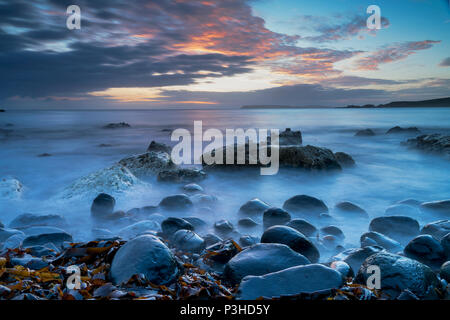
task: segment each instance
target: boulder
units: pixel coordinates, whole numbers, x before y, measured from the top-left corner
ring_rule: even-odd
[[[157,175],[160,171],[167,170],[171,170],[176,168],[176,165],[172,161],[169,154],[164,152],[155,152],[151,151],[143,154],[135,155],[125,158],[119,161],[119,164],[128,169],[131,173],[137,177],[144,177]]]
[[[128,123],[122,122],[118,123],[110,123],[104,126],[103,128],[106,129],[114,129],[125,128],[129,128],[131,127]]]
[[[335,226],[328,226],[320,229],[320,232],[322,236],[331,235],[335,237],[337,239],[341,241],[345,239],[345,236],[342,230],[339,228]]]
[[[92,237],[93,235],[94,240],[98,241],[101,240],[108,240],[117,238],[111,231],[107,229],[97,228],[93,228],[91,231]]]
[[[187,193],[192,194],[197,193],[201,193],[205,190],[199,185],[194,183],[189,183],[183,187],[183,190]]]
[[[119,236],[127,240],[132,239],[140,235],[142,235],[148,233],[152,234],[160,230],[160,225],[158,222],[151,220],[145,220],[141,221],[125,227],[121,229],[118,233]]]
[[[226,220],[221,220],[216,222],[215,221],[214,228],[221,233],[228,233],[234,230],[233,224]]]
[[[415,199],[406,199],[404,200],[399,201],[395,204],[403,204],[415,207],[421,206],[419,205],[423,202]]]
[[[110,273],[111,278],[115,284],[119,284],[126,283],[134,274],[141,274],[149,281],[157,285],[163,285],[168,284],[175,280],[179,273],[179,267],[172,253],[167,246],[156,237],[151,235],[143,235],[129,241],[118,250],[112,261]]]
[[[261,214],[267,209],[271,207],[268,204],[261,200],[257,198],[248,201],[240,207],[239,212],[240,213],[246,215],[256,215]]]
[[[159,182],[183,183],[198,182],[204,180],[208,175],[203,171],[198,169],[188,168],[175,168],[177,169],[163,170],[159,171],[157,178]]]
[[[307,258],[314,263],[319,260],[320,254],[318,250],[310,240],[305,236],[303,234],[292,228],[287,226],[274,226],[267,229],[263,234],[261,238],[261,243],[277,243],[284,244],[288,246],[295,251],[303,255]]]
[[[450,136],[446,136],[438,134],[433,134],[429,135],[422,135],[413,139],[410,139],[403,143],[405,146],[423,151],[434,154],[442,155],[448,159],[450,159]]]
[[[54,227],[43,226],[40,226],[36,227],[30,227],[22,230],[26,236],[31,236],[43,234],[60,233],[67,233],[66,231],[60,228]]]
[[[223,241],[221,238],[214,234],[207,234],[207,235],[203,237],[204,241],[206,247],[208,247],[212,245],[214,245]]]
[[[355,133],[355,136],[364,137],[375,136],[375,132],[371,129],[362,129],[364,130],[360,130]]]
[[[224,276],[233,283],[238,283],[245,277],[249,275],[255,276],[259,276],[296,266],[310,264],[309,260],[305,257],[283,244],[267,243],[259,243],[261,244],[256,244],[242,251],[233,257],[226,265],[224,271]]]
[[[337,212],[342,213],[348,216],[366,218],[368,218],[368,215],[366,211],[357,205],[353,203],[346,201],[344,201],[336,204],[335,209]]]
[[[397,204],[389,206],[385,211],[385,214],[389,216],[393,216],[397,215],[402,216],[419,216],[420,212],[418,208],[416,207],[405,204]]]
[[[273,207],[264,211],[263,216],[263,224],[265,229],[275,225],[284,225],[288,223],[291,219],[291,218],[290,214],[286,211],[280,208]]]
[[[176,248],[180,249],[178,250],[194,253],[200,253],[205,247],[205,241],[198,235],[194,231],[186,230],[182,230],[178,230],[173,236],[173,242]]]
[[[4,242],[5,241],[10,237],[16,234],[24,235],[25,234],[21,231],[16,229],[0,228],[0,242]]]
[[[450,233],[450,220],[440,220],[428,224],[423,227],[420,233],[423,234],[428,234],[432,236],[436,239],[440,241],[443,237],[449,233]]]
[[[169,217],[161,223],[161,227],[163,234],[167,237],[169,237],[179,230],[185,229],[186,230],[194,230],[194,226],[185,220],[180,218],[174,217]]]
[[[23,240],[27,237],[23,234],[14,234],[4,241],[2,248],[2,250],[9,249],[13,249],[21,247]]]
[[[349,155],[347,153],[341,152],[337,152],[334,154],[337,161],[341,167],[351,167],[355,166],[355,162],[353,158]]]
[[[248,276],[243,279],[239,287],[237,295],[237,299],[244,300],[254,300],[260,297],[275,298],[285,296],[297,295],[303,293],[310,293],[338,288],[342,286],[343,282],[341,274],[337,271],[323,265],[317,264],[310,264],[303,266],[298,266],[260,276]]]
[[[323,201],[313,197],[305,195],[297,195],[285,201],[283,207],[286,211],[299,214],[306,216],[318,218],[321,213],[328,213],[328,208]]]
[[[250,227],[254,227],[258,225],[258,223],[251,218],[247,217],[248,218],[243,218],[238,221],[238,225],[241,227],[250,228]]]
[[[0,180],[0,199],[5,200],[17,200],[21,198],[24,190],[24,188],[20,181],[16,179],[12,178],[3,178],[1,179]]]
[[[256,244],[259,242],[259,238],[249,235],[244,235],[239,238],[239,243],[241,246],[242,247],[248,247]]]
[[[372,255],[366,259],[359,270],[355,280],[358,283],[366,285],[368,278],[373,274],[367,270],[371,266],[378,266],[380,270],[381,279],[380,283],[382,292],[389,294],[391,299],[395,299],[403,290],[407,289],[420,298],[424,298],[435,297],[435,288],[438,288],[440,284],[436,276],[430,268],[419,262],[406,257],[386,252],[381,252]]]
[[[208,224],[205,221],[197,217],[194,217],[190,216],[192,217],[187,217],[183,218],[184,220],[188,222],[192,225],[193,225],[196,230],[206,226]]]
[[[360,237],[361,247],[371,246],[376,245],[381,247],[392,253],[396,253],[400,252],[403,249],[400,243],[380,233],[376,232],[366,232]]]
[[[193,203],[189,198],[189,197],[183,194],[179,194],[179,195],[168,196],[161,200],[159,204],[160,207],[166,210],[171,211],[175,211],[188,210],[192,208],[193,207]]]
[[[307,221],[303,219],[293,219],[286,225],[288,226],[295,229],[303,234],[307,237],[314,237],[317,235],[318,231],[316,227]]]
[[[419,235],[408,243],[404,250],[405,255],[410,258],[418,261],[426,265],[435,270],[438,270],[442,264],[446,261],[446,256],[443,248],[439,241],[429,235]]]
[[[446,217],[450,216],[450,200],[439,200],[441,201],[426,202],[422,203],[421,206],[421,210],[435,213]]]
[[[279,133],[279,145],[301,145],[302,143],[302,136],[301,131],[293,131],[289,128],[286,128],[286,130]]]
[[[151,142],[147,149],[147,152],[164,152],[170,155],[171,153],[172,148],[165,144],[156,142],[157,141],[151,141]]]
[[[356,248],[348,249],[340,253],[332,258],[333,261],[343,261],[347,263],[352,269],[355,274],[357,273],[362,263],[370,256],[383,250],[381,247],[373,246],[369,246],[362,248]]]
[[[386,134],[420,134],[420,130],[416,127],[413,127],[403,128],[399,126],[395,126],[387,131]]]
[[[378,217],[374,219],[370,222],[369,230],[381,233],[401,243],[406,243],[419,234],[420,230],[419,223],[415,219],[405,216],[384,216],[382,217]]]
[[[115,201],[114,197],[104,193],[100,193],[94,200],[91,206],[91,216],[98,219],[108,219],[108,216],[111,216],[113,213],[116,201]]]
[[[44,245],[48,243],[52,243],[53,244],[57,247],[61,247],[61,245],[65,242],[73,242],[73,239],[71,235],[65,232],[61,232],[59,233],[52,233],[35,235],[26,237],[23,241],[22,246],[25,247],[29,247],[39,245]]]
[[[353,277],[354,275],[354,273],[352,269],[346,262],[342,261],[332,261],[329,267],[339,272],[344,278]]]
[[[64,227],[67,225],[65,218],[59,215],[52,214],[46,215],[39,215],[27,213],[18,216],[10,223],[9,227],[17,229],[23,229],[36,226],[43,226]]]

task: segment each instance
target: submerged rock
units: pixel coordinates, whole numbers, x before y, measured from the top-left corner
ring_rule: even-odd
[[[415,219],[405,216],[386,216],[382,217],[378,217],[372,220],[369,226],[369,230],[381,233],[389,237],[402,243],[406,243],[419,234],[420,230],[419,223]]]
[[[443,237],[440,241],[440,243],[444,251],[445,255],[448,261],[449,259],[450,261],[450,233],[447,234],[447,235]]]
[[[373,232],[367,232],[363,234],[360,238],[361,246],[362,247],[377,245],[385,249],[390,252],[394,253],[398,253],[399,252],[403,249],[400,243],[380,233],[371,231]]]
[[[111,267],[110,274],[114,284],[126,283],[134,274],[141,274],[149,281],[157,285],[162,285],[167,284],[175,280],[179,272],[179,267],[171,251],[157,237],[149,235],[143,235],[128,242],[119,249],[113,259]]]
[[[268,209],[264,211],[263,216],[263,224],[265,229],[275,225],[284,225],[288,223],[291,219],[291,218],[290,214],[286,211],[280,208],[273,207]]]
[[[115,198],[107,194],[103,193],[101,193],[94,199],[92,204],[91,207],[91,216],[98,219],[108,219],[108,217],[112,215],[114,210],[115,204],[116,203]]]
[[[417,207],[412,206],[405,204],[397,204],[390,206],[385,210],[385,214],[391,216],[397,215],[402,216],[417,216],[421,213],[420,212]]]
[[[168,196],[168,197],[163,198],[159,204],[160,207],[166,210],[172,211],[187,210],[191,209],[193,207],[193,203],[189,198],[189,197],[183,194],[179,194],[179,195]]]
[[[196,182],[204,180],[208,175],[203,171],[198,169],[186,168],[176,168],[178,169],[165,170],[161,170],[158,174],[157,179],[161,182],[184,183]]]
[[[119,161],[119,164],[128,169],[131,173],[137,177],[146,177],[156,175],[161,171],[166,170],[171,170],[176,168],[176,165],[172,161],[169,154],[164,152],[155,152],[151,151],[143,154],[135,155],[125,158]]]
[[[0,199],[9,200],[16,200],[21,198],[23,193],[24,189],[23,185],[21,184],[19,180],[12,178],[4,178],[0,179]]]
[[[0,242],[3,242],[10,237],[16,234],[20,234],[23,235],[25,234],[21,231],[16,229],[0,228]]]
[[[183,188],[184,191],[190,194],[199,193],[205,192],[204,191],[204,189],[199,185],[195,183],[190,183],[186,185]]]
[[[328,208],[323,201],[313,197],[305,195],[297,195],[285,201],[283,208],[289,212],[291,212],[317,218],[322,213],[328,213]]]
[[[343,283],[341,274],[337,271],[325,266],[318,264],[312,264],[308,265],[292,267],[287,269],[261,276],[248,276],[243,279],[239,287],[237,298],[241,300],[254,300],[260,297],[275,298],[285,296],[296,295],[302,293],[312,293],[318,291],[327,290],[340,287]]]
[[[410,139],[403,143],[405,146],[416,149],[431,153],[439,154],[442,155],[448,159],[450,159],[450,136],[446,136],[438,134],[432,134],[430,135],[422,135],[414,139]]]
[[[286,130],[279,133],[279,145],[301,145],[302,143],[302,136],[301,131],[293,131],[289,128],[286,128]]]
[[[320,233],[323,235],[331,235],[335,237],[339,240],[341,240],[341,241],[345,239],[345,236],[342,230],[339,228],[335,226],[328,226],[320,229]]]
[[[319,260],[320,254],[318,250],[310,240],[305,236],[303,234],[292,228],[287,226],[274,226],[267,229],[263,234],[261,238],[261,243],[277,243],[284,244],[288,246],[295,251],[303,255],[307,258],[314,263]]]
[[[214,228],[218,231],[222,233],[228,233],[234,230],[233,224],[226,220],[219,220],[221,221],[217,221],[214,225]]]
[[[255,215],[262,214],[266,209],[270,208],[269,204],[268,204],[261,200],[257,198],[248,201],[243,205],[239,208],[239,213],[247,215]]]
[[[239,238],[239,244],[243,247],[249,247],[254,245],[258,243],[259,242],[259,238],[249,235],[244,235]]]
[[[67,224],[65,218],[59,215],[52,214],[46,215],[41,215],[26,213],[18,216],[10,223],[9,227],[16,229],[21,229],[38,226],[44,226],[65,227]]]
[[[381,247],[373,246],[367,246],[363,248],[356,248],[348,249],[340,253],[332,258],[332,260],[337,261],[343,261],[347,263],[352,269],[355,274],[357,273],[362,263],[370,256],[383,250]]]
[[[103,128],[106,129],[111,129],[126,128],[130,128],[131,126],[129,124],[124,122],[119,122],[121,123],[110,123],[104,126]]]
[[[314,237],[317,235],[318,231],[316,227],[307,221],[303,219],[293,219],[286,225],[300,232],[306,236],[309,237]]]
[[[258,225],[258,223],[251,218],[243,218],[239,220],[238,223],[239,226],[247,228],[254,227]]]
[[[441,201],[425,202],[421,204],[421,210],[431,212],[442,215],[445,217],[450,216],[450,200],[439,200]]]
[[[353,203],[346,201],[344,201],[336,204],[335,209],[337,212],[343,213],[347,215],[352,215],[350,216],[354,217],[368,218],[368,215],[366,211],[357,205]]]
[[[419,235],[408,243],[404,250],[405,255],[410,258],[418,261],[429,266],[430,267],[435,270],[439,269],[442,264],[446,261],[446,256],[444,250],[439,241],[429,235]]]
[[[194,226],[187,221],[181,218],[173,217],[169,217],[161,223],[161,226],[163,234],[168,237],[172,236],[173,234],[179,230],[185,229],[186,230],[194,230]]]
[[[125,227],[121,229],[118,233],[119,236],[125,239],[132,239],[140,235],[142,235],[146,233],[154,233],[160,230],[160,225],[158,222],[151,220],[144,220],[131,225]]]
[[[425,265],[419,262],[406,257],[386,252],[381,252],[371,256],[365,260],[358,272],[356,279],[357,283],[366,284],[368,279],[373,273],[367,271],[368,267],[373,266],[378,266],[380,270],[381,281],[380,282],[382,291],[389,294],[393,300],[405,289],[409,290],[420,298],[434,297],[436,293],[434,289],[439,287],[439,281],[431,269]]]
[[[214,234],[207,234],[207,235],[203,237],[205,246],[208,247],[215,244],[220,243],[223,241],[221,238]]]
[[[399,126],[397,126],[390,129],[385,133],[388,134],[420,134],[420,130],[416,127],[413,127],[403,128]]]
[[[366,137],[371,136],[375,136],[375,132],[371,129],[362,129],[364,130],[360,130],[355,133],[355,136],[359,136],[360,137],[364,136]]]
[[[310,264],[309,260],[305,257],[283,244],[267,243],[261,243],[250,247],[242,251],[236,255],[229,261],[225,267],[224,272],[225,277],[234,283],[239,283],[244,277],[249,275],[258,276],[278,271],[300,265]]]
[[[441,266],[440,273],[441,278],[445,280],[449,283],[450,283],[450,261],[447,261]]]
[[[337,161],[342,167],[351,167],[355,166],[355,162],[353,158],[349,155],[347,153],[341,152],[337,152],[334,154]]]
[[[39,245],[44,245],[48,243],[52,243],[53,244],[57,247],[61,247],[62,244],[67,241],[68,242],[73,242],[73,239],[71,235],[65,232],[62,232],[58,233],[52,233],[35,235],[26,237],[23,241],[22,246],[25,247],[29,247]]]
[[[198,235],[194,232],[189,230],[178,230],[173,236],[173,241],[175,246],[180,250],[195,253],[200,253],[205,247],[205,241]]]
[[[432,236],[436,239],[440,241],[443,237],[449,233],[450,233],[450,220],[440,220],[428,224],[423,227],[420,233],[423,234],[428,234]]]

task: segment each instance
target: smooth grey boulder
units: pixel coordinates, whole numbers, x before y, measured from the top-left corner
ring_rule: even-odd
[[[400,243],[380,233],[372,231],[373,232],[367,232],[363,234],[360,238],[361,247],[371,246],[373,245],[377,245],[385,249],[390,252],[395,253],[401,252],[403,248]]]
[[[181,218],[174,217],[170,217],[166,219],[161,223],[161,228],[164,235],[168,237],[172,236],[173,234],[179,230],[183,229],[188,230],[194,230],[194,226],[187,221]]]
[[[443,248],[438,240],[429,235],[419,235],[408,243],[404,250],[405,255],[410,258],[418,261],[428,266],[434,270],[438,270],[442,264],[446,261],[446,256]]]
[[[103,193],[101,193],[94,199],[92,204],[91,207],[91,216],[98,219],[106,219],[113,214],[116,201],[115,202],[115,198],[107,194]]]
[[[284,225],[288,223],[291,219],[291,218],[290,214],[286,211],[280,208],[273,207],[264,211],[263,216],[263,224],[265,229],[270,227],[274,225]]]
[[[248,228],[257,226],[259,224],[251,218],[247,217],[249,218],[243,218],[238,221],[238,225],[242,227]]]
[[[421,231],[421,234],[428,234],[432,236],[439,241],[450,232],[450,220],[440,220],[428,224],[423,227]]]
[[[314,217],[318,217],[322,213],[328,213],[328,208],[323,201],[313,197],[305,195],[297,195],[287,200],[286,200],[283,206],[283,209],[289,212],[300,214],[306,216]]]
[[[338,212],[343,214],[347,216],[355,217],[368,218],[368,215],[366,211],[357,205],[351,202],[345,201],[343,202],[337,203],[335,206],[335,210]]]
[[[118,235],[124,239],[128,240],[144,234],[147,233],[152,234],[159,231],[161,228],[160,224],[158,222],[151,220],[145,220],[141,221],[125,227],[120,230],[119,229]]]
[[[294,229],[290,227],[286,226],[273,226],[265,230],[261,238],[261,243],[279,243],[284,244],[288,246],[295,251],[303,255],[307,258],[313,263],[319,262],[320,255],[319,251],[315,246],[306,236]]]
[[[111,278],[114,284],[119,284],[126,283],[134,274],[141,274],[149,281],[157,285],[165,285],[175,280],[179,273],[179,267],[172,253],[167,246],[156,237],[151,235],[143,235],[129,241],[118,250],[112,261],[110,273]]]
[[[58,233],[52,233],[35,235],[26,237],[23,241],[22,246],[26,248],[27,247],[29,247],[39,245],[44,245],[48,243],[52,243],[53,244],[57,247],[61,247],[61,245],[65,242],[73,242],[73,239],[71,235],[65,232],[62,232]]]
[[[341,287],[343,283],[342,275],[337,271],[323,265],[317,264],[308,264],[310,265],[292,267],[287,269],[261,276],[248,276],[243,279],[239,287],[237,295],[237,299],[242,300],[254,300],[260,297],[275,298],[285,296],[297,295],[301,293],[311,293],[324,290],[328,290]]]
[[[300,265],[310,264],[310,261],[305,257],[283,244],[267,243],[259,243],[261,244],[256,244],[242,251],[233,257],[226,265],[224,271],[224,276],[233,283],[239,283],[244,277],[249,275],[258,276],[278,271]]]
[[[450,200],[439,200],[441,201],[425,202],[421,204],[421,210],[431,212],[442,215],[446,217],[450,216]]]
[[[171,211],[175,211],[188,210],[192,208],[193,207],[193,203],[189,198],[188,196],[183,194],[179,194],[179,195],[168,196],[161,200],[159,204],[160,207],[166,210]]]
[[[173,242],[176,248],[180,250],[195,253],[200,253],[205,247],[205,241],[198,235],[194,232],[189,230],[178,230],[173,236]]]
[[[381,247],[373,246],[369,246],[362,248],[354,248],[345,250],[332,258],[332,260],[337,261],[343,261],[347,263],[352,269],[355,274],[357,273],[362,263],[370,256],[383,250]]]
[[[334,155],[337,161],[341,167],[352,167],[356,164],[354,160],[349,154],[342,152],[335,152]]]
[[[46,226],[63,227],[67,226],[67,223],[63,216],[51,214],[47,215],[39,215],[26,213],[18,216],[10,223],[9,227],[15,229],[21,229],[36,226]]]
[[[405,289],[409,290],[420,298],[427,298],[436,297],[435,288],[439,288],[440,283],[433,271],[427,266],[415,260],[398,255],[386,252],[381,252],[370,256],[366,259],[359,270],[355,279],[357,283],[366,285],[368,279],[373,273],[366,270],[371,266],[378,266],[380,270],[381,281],[380,282],[382,292],[389,294],[391,299],[395,299]]]
[[[369,226],[369,230],[381,233],[403,244],[408,242],[420,233],[420,227],[418,221],[412,218],[405,216],[384,216],[382,217],[378,217],[372,220]]]
[[[247,215],[256,215],[261,214],[270,207],[268,204],[261,200],[257,198],[255,198],[248,201],[240,207],[239,212],[239,213]]]
[[[286,225],[288,226],[295,229],[303,234],[308,237],[313,237],[317,235],[318,231],[316,227],[307,221],[303,219],[293,219]]]
[[[4,228],[0,228],[0,242],[4,242],[5,241],[12,236],[16,234],[24,235],[24,233],[22,231],[14,229]]]
[[[404,204],[394,204],[396,205],[392,205],[387,208],[386,207],[385,214],[388,216],[396,216],[394,215],[403,216],[419,216],[420,212],[418,208],[410,205]]]

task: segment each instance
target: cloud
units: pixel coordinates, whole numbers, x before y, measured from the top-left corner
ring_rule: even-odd
[[[444,59],[439,65],[439,66],[446,67],[450,66],[450,57],[448,57]]]

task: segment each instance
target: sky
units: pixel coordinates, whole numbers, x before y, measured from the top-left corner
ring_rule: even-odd
[[[377,104],[401,100],[423,100],[450,96],[450,0],[235,0],[13,0],[0,0],[0,109],[56,108],[60,109],[95,108],[233,108],[245,105],[338,106],[352,104]],[[71,30],[66,26],[68,5],[78,5],[81,12],[81,28]],[[381,12],[381,30],[369,30],[366,21],[371,14],[366,11],[370,5],[377,5]]]

